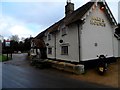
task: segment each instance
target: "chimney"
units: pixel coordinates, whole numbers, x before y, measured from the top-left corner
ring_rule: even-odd
[[[71,14],[74,10],[74,3],[71,3],[71,0],[67,0],[67,5],[65,7],[65,15],[67,16]]]

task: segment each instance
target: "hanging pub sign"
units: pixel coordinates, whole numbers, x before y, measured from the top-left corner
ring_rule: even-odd
[[[5,41],[5,46],[8,47],[10,47],[10,41],[8,40]]]
[[[93,25],[105,27],[106,25],[105,20],[99,17],[92,17],[90,21],[90,24]]]

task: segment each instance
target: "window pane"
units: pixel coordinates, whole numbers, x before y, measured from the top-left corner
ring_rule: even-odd
[[[48,40],[51,40],[51,36],[52,35],[48,34]]]
[[[62,36],[63,36],[67,34],[66,32],[66,28],[64,28],[66,27],[62,28]]]
[[[61,54],[64,55],[68,55],[68,46],[62,46],[61,49]]]
[[[48,48],[48,54],[52,54],[52,48]]]

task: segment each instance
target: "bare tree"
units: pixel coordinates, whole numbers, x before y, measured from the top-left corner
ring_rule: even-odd
[[[22,37],[21,36],[21,41],[24,42],[26,38]]]
[[[13,40],[19,42],[19,38],[18,35],[12,35],[10,38],[10,40]]]

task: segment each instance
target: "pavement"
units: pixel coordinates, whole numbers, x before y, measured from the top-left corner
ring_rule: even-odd
[[[64,74],[64,72],[59,72],[58,70],[50,68],[44,69],[39,69],[29,65],[29,61],[26,59],[26,55],[28,54],[14,54],[13,56],[13,60],[7,61],[8,62],[3,62],[2,69],[2,88],[111,88],[113,87],[98,84],[92,83],[89,82],[89,83],[85,81],[80,81],[82,80],[72,78]]]
[[[119,79],[120,81],[119,74],[120,74],[119,70],[118,65],[120,66],[120,61],[116,62],[115,62],[108,65],[108,69],[107,72],[103,75],[99,75],[95,69],[91,69],[87,70],[85,74],[83,75],[69,75],[69,77],[84,81],[89,82],[95,83],[103,85],[110,86],[116,88],[118,88],[120,86]]]

